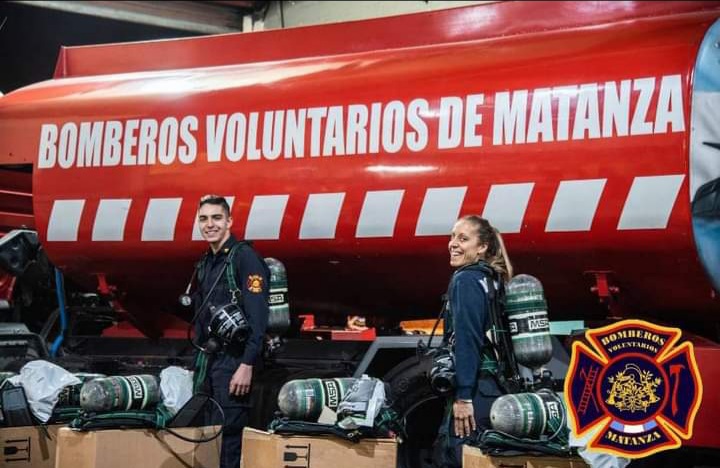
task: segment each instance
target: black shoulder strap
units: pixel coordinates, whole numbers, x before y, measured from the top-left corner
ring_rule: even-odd
[[[195,273],[198,284],[202,284],[206,273],[206,260],[209,254],[208,252],[205,252],[198,262],[195,265]],[[237,289],[235,279],[236,273],[234,268],[225,268],[225,274],[231,291],[232,290]],[[226,260],[226,266],[231,264],[236,251],[240,250],[245,245],[250,245],[250,243],[246,241],[240,241],[233,246]]]
[[[205,262],[208,254],[206,251],[195,265],[196,279],[197,277],[198,284],[202,284],[205,276]]]
[[[448,300],[451,299],[450,294],[450,286],[455,275],[459,272],[465,270],[479,271],[484,274],[486,279],[488,303],[491,309],[498,304],[498,291],[495,286],[495,281],[501,281],[498,277],[497,273],[486,263],[481,261],[481,262],[476,263],[465,266],[458,269],[451,279],[448,288],[448,292],[447,294]]]
[[[253,247],[252,242],[244,240],[235,244],[230,251],[226,260],[228,264],[228,268],[226,268],[226,276],[229,289],[238,303],[242,295],[242,288],[238,286],[238,278],[237,263],[234,261],[236,254],[245,248],[249,248],[259,261],[269,281],[270,276],[270,272],[269,268],[264,260]]]
[[[238,273],[236,264],[234,260],[236,253],[249,244],[245,241],[240,241],[232,247],[226,259],[225,273],[228,286],[230,292],[233,297],[233,302],[238,303],[242,295],[242,289],[238,287],[237,280]]]
[[[509,393],[515,393],[520,390],[520,374],[514,350],[508,317],[505,308],[505,302],[504,285],[501,277],[499,280],[500,287],[496,289],[494,281],[490,278],[488,289],[493,292],[488,296],[493,298],[490,302],[492,328],[495,341],[493,345],[498,355],[498,377],[500,385]]]
[[[481,271],[487,276],[491,278],[497,279],[497,275],[496,271],[485,262],[480,260],[479,262],[468,265],[460,268],[458,271],[466,270],[470,270]]]
[[[268,282],[269,281],[271,273],[270,269],[264,259],[254,247],[252,241],[242,240],[244,241],[240,241],[241,247],[249,248],[256,257],[262,266],[264,272],[268,278]]]
[[[502,388],[509,393],[519,392],[520,378],[519,370],[513,347],[508,318],[505,309],[505,291],[503,278],[491,267],[486,262],[478,262],[465,268],[482,271],[487,279],[487,292],[491,323],[490,328],[494,341],[488,341],[488,346],[497,353],[498,363],[498,369],[497,378]]]

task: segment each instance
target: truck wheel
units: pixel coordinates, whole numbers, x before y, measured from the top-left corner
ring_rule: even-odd
[[[412,357],[395,366],[384,378],[385,382],[389,383],[393,407],[404,421],[407,437],[403,444],[399,445],[398,462],[398,468],[427,468],[432,467],[432,450],[434,441],[443,416],[444,400],[435,395],[430,388],[426,373],[427,364],[419,361],[417,357]]]

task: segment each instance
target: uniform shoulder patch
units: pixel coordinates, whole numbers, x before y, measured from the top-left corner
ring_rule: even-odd
[[[261,293],[263,290],[263,278],[259,275],[249,275],[247,279],[247,288],[250,292],[255,293]]]

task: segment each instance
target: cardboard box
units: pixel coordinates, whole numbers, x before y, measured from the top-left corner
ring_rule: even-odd
[[[577,457],[565,458],[549,456],[536,457],[532,456],[504,457],[491,457],[483,454],[481,450],[477,448],[468,446],[463,446],[463,468],[591,468],[581,458]]]
[[[168,432],[145,429],[109,430],[79,432],[66,428],[61,428],[58,434],[55,468],[211,468],[218,468],[222,436],[206,443],[192,443],[179,439]],[[207,438],[217,432],[218,427],[205,427],[203,428],[174,428],[173,431],[193,439]]]
[[[397,463],[397,442],[393,439],[365,439],[358,443],[353,443],[334,437],[281,436],[246,427],[243,434],[243,444],[241,468],[335,468],[339,466],[355,468],[395,468]]]
[[[62,426],[56,425],[46,426],[47,432],[43,428],[38,426],[0,428],[0,466],[10,468],[54,468],[57,437],[58,430]]]

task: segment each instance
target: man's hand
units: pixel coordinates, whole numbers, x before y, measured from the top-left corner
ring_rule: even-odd
[[[475,430],[476,426],[474,418],[474,410],[472,402],[467,402],[456,400],[453,405],[454,427],[456,437],[465,437],[470,436],[473,431]]]
[[[235,372],[230,382],[229,391],[229,395],[242,396],[248,394],[250,390],[252,378],[252,374],[253,366],[245,364],[241,364]]]

